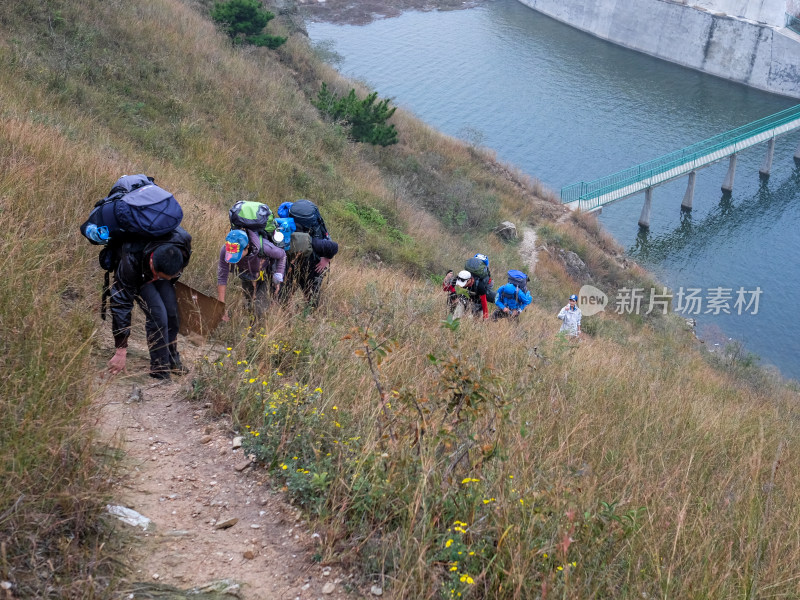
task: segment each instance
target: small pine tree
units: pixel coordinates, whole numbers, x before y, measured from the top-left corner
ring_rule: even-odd
[[[328,89],[327,85],[323,83],[314,106],[334,120],[343,122],[349,126],[351,137],[357,141],[376,145],[385,146],[397,143],[397,131],[394,125],[390,125],[385,122],[394,114],[396,107],[389,108],[389,99],[377,101],[377,92],[370,93],[363,101],[358,99],[353,88],[346,97],[339,97]]]
[[[263,8],[259,0],[229,0],[225,2],[216,2],[211,13],[212,19],[221,25],[225,31],[235,43],[244,43],[271,48],[276,48],[286,41],[285,37],[270,35],[262,32],[268,23],[275,15]]]

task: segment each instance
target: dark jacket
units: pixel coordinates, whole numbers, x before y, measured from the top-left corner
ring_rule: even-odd
[[[117,348],[127,347],[127,338],[130,332],[131,316],[135,299],[142,286],[153,280],[153,275],[149,263],[151,255],[159,246],[170,244],[178,246],[184,255],[183,269],[188,265],[191,254],[191,235],[179,226],[175,231],[158,239],[127,242],[119,248],[119,263],[115,270],[110,303],[112,318],[112,330]],[[178,280],[180,274],[170,281],[174,282]]]
[[[494,303],[495,299],[495,293],[492,287],[492,283],[490,277],[486,277],[479,279],[473,277],[474,283],[467,288],[469,292],[471,301],[480,305],[484,318],[488,318],[488,302]]]
[[[326,238],[312,238],[312,247],[315,258],[314,265],[315,265],[319,262],[319,258],[323,258],[332,259],[338,252],[338,243]]]

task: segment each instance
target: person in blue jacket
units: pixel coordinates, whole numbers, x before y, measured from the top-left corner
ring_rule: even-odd
[[[496,292],[495,301],[496,309],[491,317],[495,320],[511,317],[517,317],[532,301],[532,297],[527,287],[529,278],[526,274],[518,270],[508,270],[508,283],[500,287]]]

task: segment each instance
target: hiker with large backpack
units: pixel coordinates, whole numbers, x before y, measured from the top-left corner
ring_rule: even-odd
[[[446,277],[450,282],[447,288],[448,293],[448,310],[455,317],[460,317],[466,314],[471,315],[483,314],[483,318],[489,318],[487,292],[484,284],[466,269],[453,276],[452,272],[448,272]]]
[[[446,274],[442,289],[448,293],[448,309],[451,314],[455,314],[463,300],[460,296],[468,297],[467,313],[471,314],[482,313],[484,318],[489,318],[488,303],[495,301],[495,293],[492,288],[492,281],[489,269],[489,258],[482,254],[477,254],[465,262],[465,268],[455,276],[451,270]]]
[[[502,286],[496,291],[495,302],[497,308],[492,315],[493,320],[512,317],[517,317],[532,301],[532,297],[528,289],[528,285],[529,277],[521,271],[517,270],[508,270],[508,282]]]
[[[274,284],[274,294],[278,293],[284,281],[286,266],[286,251],[275,242],[282,242],[282,238],[277,237],[275,218],[266,204],[255,202],[241,201],[234,204],[228,213],[232,229],[228,234],[220,253],[217,274],[217,297],[221,302],[225,302],[227,284],[230,271],[235,271],[239,278],[248,305],[257,319],[266,313],[271,293],[270,278]],[[224,321],[230,320],[227,310],[223,316]]]
[[[296,289],[300,289],[311,307],[316,307],[319,302],[322,283],[332,258],[338,253],[338,244],[331,239],[324,221],[316,205],[306,198],[290,203],[283,203],[279,209],[279,214],[287,214],[289,217],[277,219],[290,235],[287,246],[287,269],[284,284],[279,293],[279,299],[286,301]]]
[[[177,301],[174,286],[191,257],[191,237],[180,225],[183,215],[180,206],[170,193],[155,185],[153,179],[143,175],[120,177],[107,197],[97,203],[89,218],[81,227],[81,232],[94,244],[105,245],[100,255],[101,266],[107,271],[101,315],[105,319],[105,297],[110,296],[115,353],[108,363],[109,373],[116,374],[126,370],[127,352],[133,306],[137,303],[145,314],[145,326],[150,357],[150,376],[166,381],[173,374],[183,374],[187,372],[181,361],[177,346],[179,325]],[[113,285],[108,286],[108,272],[114,273]]]
[[[489,302],[494,302],[493,280],[489,266],[490,262],[487,255],[481,253],[477,253],[466,262],[471,266],[465,266],[471,273],[472,271],[477,278],[483,280],[483,284],[487,291],[487,295]],[[480,267],[476,261],[479,261],[485,265],[485,270],[481,267]]]

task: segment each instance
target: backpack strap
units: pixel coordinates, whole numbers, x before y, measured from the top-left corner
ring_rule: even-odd
[[[519,304],[519,287],[515,285],[515,295],[508,292],[505,285],[501,287],[500,292],[504,299],[509,299],[514,298],[516,303]]]
[[[101,308],[100,312],[101,320],[106,321],[106,312],[107,302],[110,297],[110,271],[106,270],[104,275],[104,279],[103,290],[101,296]]]

